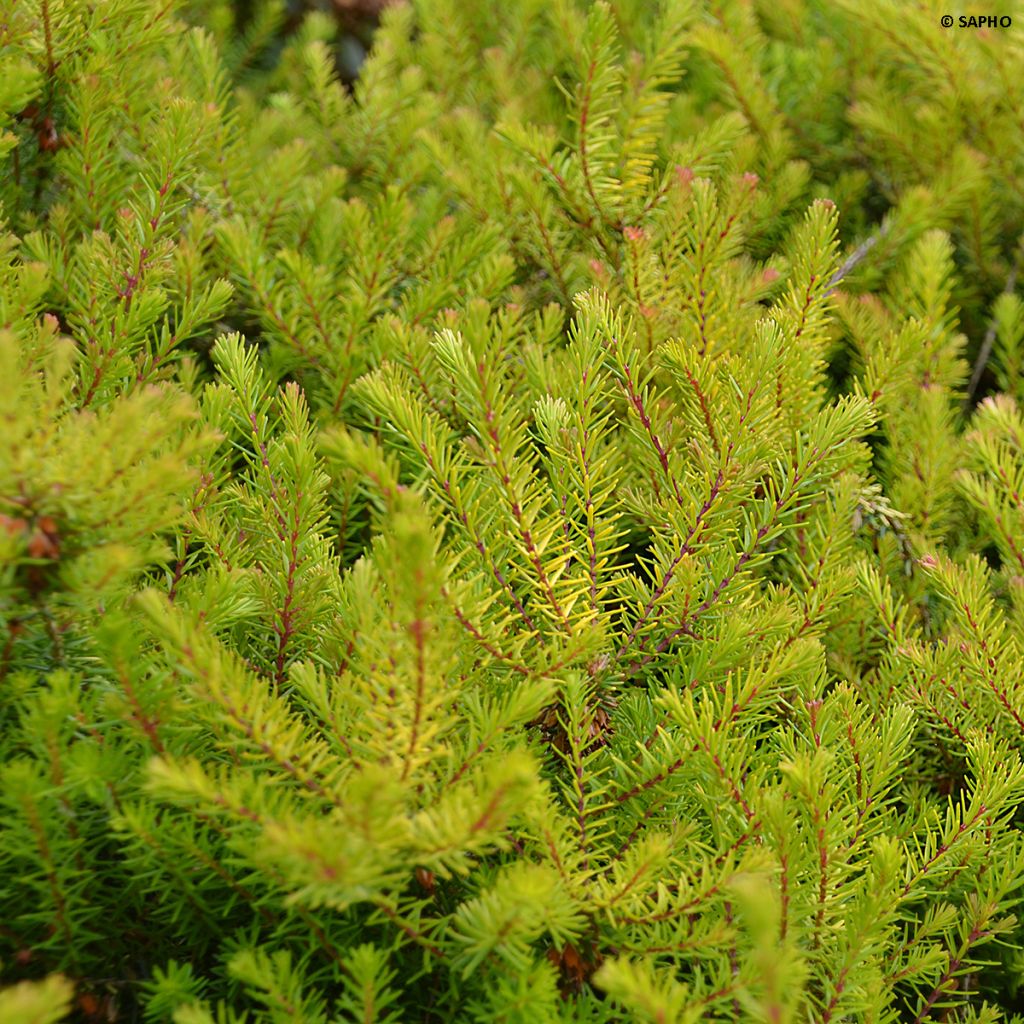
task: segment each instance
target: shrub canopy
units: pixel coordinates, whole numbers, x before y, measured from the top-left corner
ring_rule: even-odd
[[[349,4],[338,17],[282,1],[0,0],[0,955],[4,1022],[173,1020],[177,1024],[490,1021],[993,1021],[1013,1016],[1024,971],[1019,905],[1024,877],[1024,311],[1017,287],[1024,218],[1024,51],[1018,27],[946,28],[930,7],[892,0],[669,0],[419,1],[387,7],[354,85],[337,70],[358,48]]]

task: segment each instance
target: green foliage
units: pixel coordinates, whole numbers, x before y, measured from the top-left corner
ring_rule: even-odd
[[[67,979],[59,975],[52,975],[40,982],[24,981],[0,991],[0,1010],[3,1014],[3,1019],[14,1024],[55,1024],[66,1017],[74,988]]]
[[[460,3],[428,0],[388,7],[354,87],[339,78],[340,23],[285,3],[0,0],[0,947],[3,1021],[138,1020],[199,1024],[360,1021],[1000,1021],[1021,1006],[1024,872],[1024,318],[1017,286],[1024,223],[1023,53],[1010,30],[945,30],[931,11],[901,2]]]

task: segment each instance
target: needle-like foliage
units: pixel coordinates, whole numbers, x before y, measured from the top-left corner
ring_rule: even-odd
[[[212,1024],[375,1022],[993,1021],[1013,1018],[1023,978],[1024,818],[1024,313],[1018,293],[1024,212],[1023,51],[1012,27],[944,27],[928,5],[778,0],[469,3],[424,0],[388,6],[354,85],[342,80],[355,5],[337,2],[338,19],[284,0],[0,0],[0,1020]]]

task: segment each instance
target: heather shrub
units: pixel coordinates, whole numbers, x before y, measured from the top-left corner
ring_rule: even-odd
[[[991,1021],[1015,1018],[1023,978],[1024,742],[1024,314],[1017,288],[1024,216],[1024,57],[1015,27],[942,27],[939,14],[904,2],[459,2],[426,0],[387,6],[354,81],[350,64],[378,6],[128,0],[0,0],[0,1020],[264,1023],[345,1021]]]

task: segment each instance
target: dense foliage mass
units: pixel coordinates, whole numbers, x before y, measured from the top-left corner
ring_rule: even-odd
[[[888,0],[420,1],[388,7],[354,87],[341,77],[345,21],[276,0],[0,0],[0,1018],[7,1024],[66,1020],[241,1024],[344,1021],[994,1021],[1013,1014],[1024,977],[1024,680],[1024,308],[1016,290],[1024,224],[1023,29],[943,29],[938,6]]]

